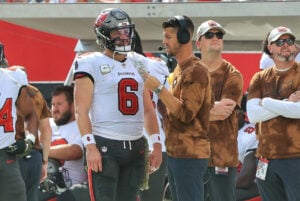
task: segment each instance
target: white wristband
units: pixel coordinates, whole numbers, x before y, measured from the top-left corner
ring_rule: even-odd
[[[25,139],[28,140],[30,140],[34,145],[36,137],[31,133],[28,132],[26,135]]]
[[[158,143],[162,144],[160,138],[160,134],[151,134],[149,137],[149,138],[152,143],[153,144]]]
[[[86,134],[82,136],[82,141],[84,145],[85,146],[89,144],[96,144],[95,139],[93,134]]]

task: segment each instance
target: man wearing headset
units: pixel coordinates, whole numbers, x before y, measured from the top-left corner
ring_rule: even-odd
[[[192,45],[192,37],[194,30],[194,25],[190,18],[186,16],[175,16],[162,24],[163,30],[163,44],[166,51],[169,56],[176,56],[177,64],[173,74],[173,79],[169,92],[157,78],[149,74],[145,74],[145,85],[157,94],[166,108],[166,116],[163,121],[166,138],[168,177],[173,201],[204,201],[204,191],[203,176],[206,171],[210,152],[210,144],[208,138],[209,116],[209,112],[213,105],[213,100],[210,82],[210,77],[208,71],[196,56],[194,55]]]

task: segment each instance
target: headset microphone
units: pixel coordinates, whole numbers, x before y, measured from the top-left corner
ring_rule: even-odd
[[[158,47],[158,50],[161,51],[167,48],[165,47]]]

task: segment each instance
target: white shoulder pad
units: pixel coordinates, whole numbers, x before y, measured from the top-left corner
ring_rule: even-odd
[[[102,64],[99,64],[99,61],[101,61],[105,60],[103,54],[94,52],[90,52],[81,55],[77,57],[75,62],[74,69],[74,73],[80,72],[84,72],[92,76],[94,76],[95,72],[94,72],[96,68],[94,67]]]
[[[28,79],[26,74],[25,71],[24,71],[20,68],[9,68],[5,69],[2,69],[6,74],[9,78],[15,82],[20,86],[28,85]]]

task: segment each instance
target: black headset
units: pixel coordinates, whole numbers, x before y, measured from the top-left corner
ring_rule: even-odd
[[[186,21],[183,16],[175,16],[175,19],[178,21],[179,25],[178,31],[177,34],[177,41],[178,39],[179,43],[184,44],[188,43],[188,42],[190,39],[190,33],[187,28],[187,24]]]

